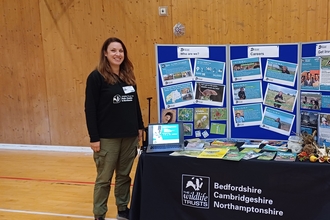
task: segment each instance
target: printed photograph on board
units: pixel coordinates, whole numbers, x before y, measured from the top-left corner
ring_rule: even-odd
[[[193,124],[191,123],[183,123],[184,136],[192,136],[193,132]]]
[[[301,74],[300,78],[301,82],[301,89],[304,90],[319,90],[320,86],[320,57],[305,57],[301,59]]]
[[[175,108],[195,103],[194,102],[194,100],[193,87],[191,82],[187,83],[185,83],[167,86],[161,88],[162,95],[165,108]]]
[[[211,119],[212,121],[225,120],[227,119],[227,108],[210,108]]]
[[[316,112],[306,111],[302,110],[304,111],[301,111],[301,124],[302,126],[306,126],[314,128],[317,128],[318,124],[318,115],[320,115]]]
[[[253,58],[249,58],[237,59],[231,60],[231,66],[232,80],[233,82],[240,81],[258,79],[262,79],[261,65],[261,61],[259,57],[255,57]]]
[[[178,121],[193,121],[193,108],[178,108]]]
[[[264,77],[264,81],[269,82],[290,86],[294,86],[296,78],[297,71],[298,65],[295,63],[286,62],[277,60],[268,59],[267,62]]]
[[[234,126],[237,127],[242,127],[260,125],[262,118],[263,113],[262,110],[262,105],[261,103],[258,103],[254,104],[249,104],[243,105],[233,106],[233,114]]]
[[[325,57],[321,57],[321,65],[320,82],[320,90],[326,91],[330,91],[330,64],[329,66],[330,61],[330,57],[328,56],[323,56]]]
[[[218,123],[211,122],[210,134],[213,134],[224,135],[226,130],[226,124]]]
[[[224,96],[225,90],[225,86],[220,84],[208,83],[196,82],[195,89],[195,103],[200,104],[210,105],[217,106],[223,106]]]
[[[190,59],[183,59],[179,60],[161,63],[158,64],[159,68],[160,74],[161,79],[164,86],[173,84],[178,83],[187,82],[193,80],[192,70],[191,65]]]
[[[210,118],[209,115],[209,108],[195,108],[194,111],[194,128],[195,130],[200,129],[209,129]]]
[[[196,82],[197,81],[211,82],[223,84],[225,69],[225,62],[215,61],[203,59],[196,59],[195,62],[194,74]]]
[[[320,110],[321,109],[322,101],[322,94],[317,92],[301,92],[301,108],[304,109]]]
[[[268,83],[265,96],[264,105],[270,106],[276,108],[288,111],[293,112],[295,106],[297,94],[297,90],[292,89],[285,87],[269,83]]]
[[[265,129],[281,134],[288,136],[290,136],[291,132],[291,131],[295,117],[295,115],[276,109],[271,108],[266,106],[263,115],[262,122],[260,126],[261,128]]]
[[[176,120],[176,109],[162,109],[161,122],[164,123],[174,123]]]
[[[260,80],[256,81],[252,81],[240,82],[232,83],[232,89],[233,103],[236,104],[243,104],[261,102],[263,101],[262,86],[262,84]]]
[[[318,134],[318,115],[320,115],[316,112],[306,111],[301,111],[301,126],[300,131],[301,129],[301,134],[308,134],[312,135],[315,130]],[[315,141],[317,141],[317,134],[315,137]]]

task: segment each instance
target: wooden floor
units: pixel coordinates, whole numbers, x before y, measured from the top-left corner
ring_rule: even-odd
[[[8,150],[0,150],[0,220],[7,220],[16,219],[33,220],[86,219],[93,219],[92,206],[93,186],[96,173],[94,162],[92,157],[92,153],[37,151],[32,151],[22,150],[18,151]],[[108,204],[109,210],[107,214],[107,219],[115,219],[117,212],[114,199],[112,186]],[[138,156],[134,164],[131,175],[133,183]]]

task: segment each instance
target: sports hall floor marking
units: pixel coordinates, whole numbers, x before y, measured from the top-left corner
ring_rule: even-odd
[[[93,219],[93,216],[83,216],[79,215],[63,214],[54,213],[44,212],[38,212],[30,211],[20,210],[2,209],[0,207],[0,212],[4,212],[19,213],[29,214],[36,215],[44,215],[49,216],[66,217],[76,218],[85,219]],[[117,219],[111,218],[106,218],[106,220],[115,220]]]
[[[0,176],[0,179],[14,180],[23,181],[31,181],[44,182],[59,183],[66,184],[71,185],[69,184],[76,185],[94,185],[94,182],[76,181],[64,180],[60,180],[44,179],[30,178],[16,177]],[[112,183],[111,182],[111,186],[113,186],[116,184]],[[133,184],[131,184],[130,187],[133,187]]]
[[[16,180],[27,181],[33,181],[46,182],[59,183],[76,184],[87,185],[91,185],[95,183],[93,182],[76,181],[64,180],[59,180],[43,179],[30,178],[16,177],[0,176],[0,179]]]

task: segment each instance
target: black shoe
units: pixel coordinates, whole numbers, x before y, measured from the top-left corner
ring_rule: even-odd
[[[129,210],[127,207],[125,211],[118,211],[117,218],[117,220],[129,220]]]

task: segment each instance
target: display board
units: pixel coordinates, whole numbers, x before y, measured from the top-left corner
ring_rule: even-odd
[[[232,86],[232,95],[228,105],[231,107],[229,122],[231,126],[230,135],[232,138],[265,139],[287,140],[290,135],[296,132],[296,128],[297,100],[299,96],[297,77],[299,70],[299,44],[278,44],[276,45],[231,45],[229,50],[230,56],[230,82]]]
[[[213,46],[211,45],[156,45],[156,61],[158,112],[158,121],[164,123],[169,123],[177,121],[183,122],[185,139],[189,139],[198,137],[202,139],[207,138],[226,138],[228,133],[227,120],[228,115],[227,108],[227,100],[226,95],[228,88],[226,88],[227,72],[226,65],[227,47],[220,45]]]
[[[157,98],[158,102],[158,120],[163,123],[179,121],[184,122],[185,140],[197,137],[204,139],[230,138],[235,139],[266,139],[287,140],[289,136],[302,133],[312,134],[316,131],[316,138],[320,145],[330,146],[330,42],[312,42],[307,43],[247,45],[156,45]]]
[[[330,42],[315,42],[311,43],[303,43],[301,46],[302,50],[301,69],[300,79],[301,85],[301,99],[299,100],[301,104],[300,112],[301,116],[301,125],[300,127],[301,133],[307,132],[305,133],[312,134],[315,130],[317,134],[316,137],[319,145],[330,146]]]

